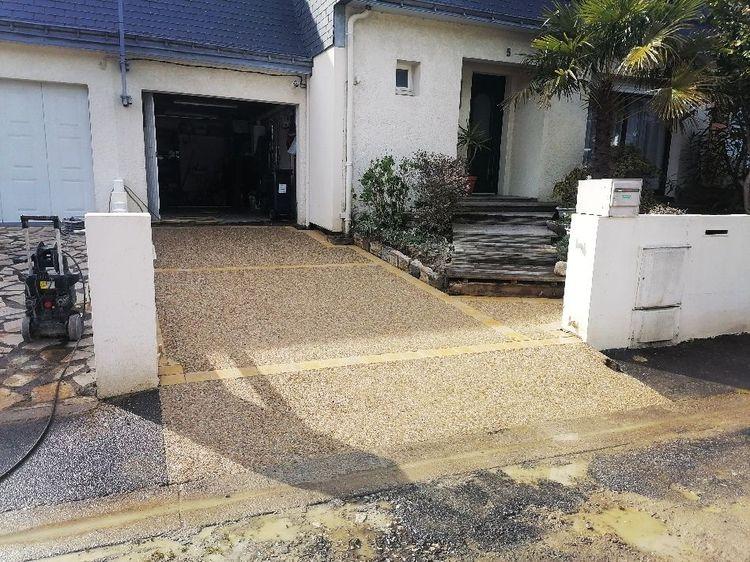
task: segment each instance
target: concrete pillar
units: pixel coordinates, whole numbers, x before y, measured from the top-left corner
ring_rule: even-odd
[[[151,221],[149,213],[89,213],[85,216],[90,289],[93,320],[93,336],[98,394],[101,398],[132,393],[154,388],[158,385],[157,329],[154,282],[153,249],[151,234]]]

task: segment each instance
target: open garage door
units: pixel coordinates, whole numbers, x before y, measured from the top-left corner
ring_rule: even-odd
[[[93,174],[87,89],[82,86],[4,80],[0,80],[0,215],[3,222],[18,222],[21,214],[72,216],[81,216],[93,206]]]
[[[158,213],[164,222],[220,219],[229,222],[267,222],[274,219],[293,221],[296,217],[296,131],[294,106],[219,98],[153,93],[144,105],[144,125],[146,141],[150,207],[158,204]],[[149,159],[149,153],[155,141],[156,159]]]

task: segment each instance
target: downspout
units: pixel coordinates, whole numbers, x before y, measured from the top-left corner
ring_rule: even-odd
[[[371,8],[368,6],[364,12],[352,15],[348,18],[346,38],[347,62],[346,118],[346,163],[345,186],[344,235],[349,235],[352,219],[353,170],[353,128],[354,106],[354,26],[356,22],[369,16]]]
[[[305,125],[305,134],[304,138],[305,142],[304,149],[304,153],[300,149],[298,141],[297,154],[304,154],[305,171],[305,226],[310,227],[310,200],[311,196],[310,167],[310,114],[311,110],[310,97],[310,85],[308,79],[306,87]]]
[[[128,64],[126,59],[125,42],[124,6],[124,0],[118,0],[118,23],[119,45],[119,65],[121,77],[121,102],[124,107],[129,107],[132,103],[132,98],[128,93],[127,78]]]

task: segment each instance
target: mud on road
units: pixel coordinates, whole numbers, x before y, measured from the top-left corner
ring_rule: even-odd
[[[152,539],[144,542],[119,545],[66,556],[65,560],[316,560],[537,560],[541,559],[636,560],[689,559],[720,560],[746,560],[750,542],[750,428],[743,431],[656,443],[640,448],[622,448],[443,478],[344,501],[339,500]]]

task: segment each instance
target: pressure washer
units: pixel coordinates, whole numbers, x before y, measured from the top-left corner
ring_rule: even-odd
[[[83,273],[73,257],[62,248],[61,222],[58,216],[23,216],[21,218],[21,226],[25,233],[27,272],[25,279],[25,293],[26,315],[23,319],[21,328],[24,340],[29,341],[39,337],[62,337],[72,341],[79,341],[83,333],[83,311],[78,307],[76,286],[83,283]],[[40,223],[51,223],[54,229],[55,245],[50,247],[40,242],[32,253],[29,226],[29,222]],[[68,258],[76,265],[77,272],[70,271]]]

